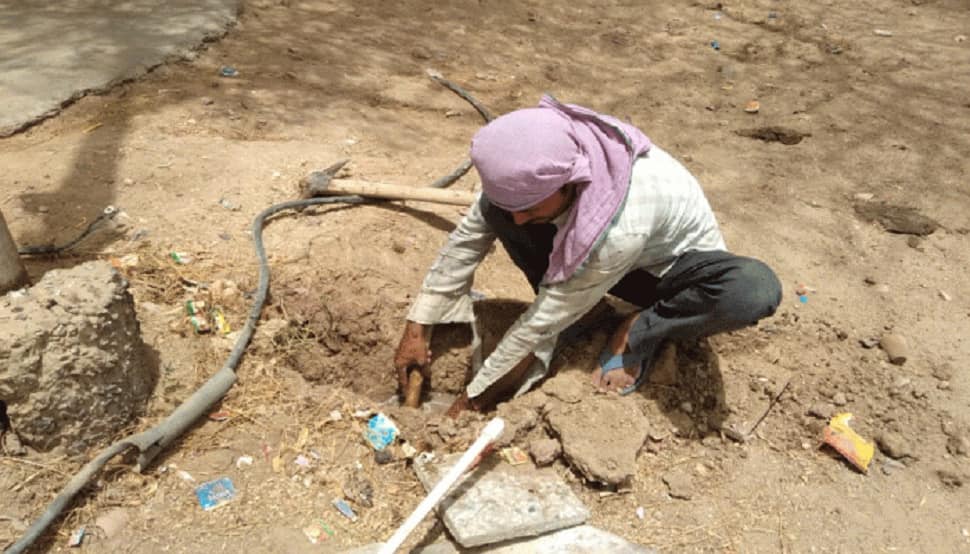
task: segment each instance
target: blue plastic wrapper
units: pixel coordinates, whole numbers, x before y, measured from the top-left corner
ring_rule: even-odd
[[[349,505],[342,499],[333,500],[333,504],[338,511],[353,522],[355,522],[358,518],[358,517]]]
[[[382,413],[378,413],[368,421],[367,427],[364,431],[364,436],[377,451],[382,450],[394,442],[399,432],[394,422]]]
[[[205,483],[196,488],[195,492],[201,507],[206,511],[212,510],[230,501],[237,495],[232,481],[227,477],[223,477],[219,479]]]

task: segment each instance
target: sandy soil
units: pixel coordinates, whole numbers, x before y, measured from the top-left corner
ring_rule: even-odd
[[[126,268],[146,339],[161,356],[160,384],[140,428],[161,419],[221,364],[233,337],[195,336],[179,314],[181,301],[202,296],[221,305],[235,328],[242,324],[257,277],[247,225],[263,207],[294,197],[304,174],[349,156],[349,177],[422,186],[456,167],[481,120],[469,105],[425,76],[430,67],[463,86],[498,114],[535,103],[543,91],[631,120],[689,167],[704,185],[732,249],[775,266],[787,290],[780,313],[755,328],[680,347],[676,370],[632,398],[650,429],[631,486],[617,490],[587,482],[560,459],[555,466],[592,510],[592,524],[663,551],[792,552],[961,552],[970,549],[968,430],[970,415],[968,264],[970,260],[966,152],[970,151],[970,17],[963,2],[948,0],[821,3],[774,1],[461,3],[248,1],[236,29],[192,58],[65,109],[60,116],[0,142],[0,206],[21,245],[66,241],[110,203],[125,211],[118,226],[97,234],[72,256],[28,262],[31,277],[88,259],[139,256]],[[322,553],[386,538],[420,500],[422,488],[403,459],[379,466],[362,438],[357,409],[386,409],[411,441],[445,452],[461,448],[485,418],[468,415],[457,421],[381,404],[395,391],[390,361],[411,296],[462,208],[412,203],[324,208],[276,218],[265,232],[273,269],[273,294],[236,386],[220,406],[230,419],[202,422],[143,475],[114,462],[37,549],[63,551],[70,531],[109,514],[126,522],[113,538],[92,537],[85,549],[95,552],[295,551],[310,548],[300,529],[320,517],[335,531]],[[17,537],[82,462],[55,452],[0,458],[0,546]],[[560,377],[499,410],[515,423],[510,441],[523,446],[550,433],[543,409],[594,394],[580,380],[606,336],[599,332],[557,358]],[[490,335],[498,335],[530,298],[528,286],[498,247],[476,275]],[[826,415],[850,411],[859,434],[882,443],[868,475],[855,471],[819,442]],[[467,368],[467,330],[453,328],[439,334],[432,386],[447,393],[459,390]],[[240,492],[235,502],[203,514],[182,470],[199,482],[228,474]],[[754,422],[787,381],[788,386],[751,441],[739,445],[715,432],[722,424]],[[907,338],[909,359],[900,367],[863,343],[891,331]],[[919,213],[940,225],[926,236],[905,234],[884,214]],[[340,517],[329,502],[347,496],[361,517],[355,524]],[[408,544],[437,540],[445,531],[428,519]],[[576,409],[590,419],[590,434],[614,431],[613,421]],[[176,266],[166,255],[174,250],[190,255],[191,263]],[[474,190],[477,177],[470,173],[454,188]],[[234,79],[218,76],[223,64],[239,69]],[[751,99],[761,103],[757,115],[743,111]],[[240,456],[252,456],[252,465],[235,466]]]

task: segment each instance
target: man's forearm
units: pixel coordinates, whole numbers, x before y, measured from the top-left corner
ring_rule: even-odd
[[[530,353],[523,359],[488,387],[481,393],[471,399],[471,402],[479,409],[490,407],[507,398],[512,396],[521,386],[529,369],[537,358],[534,354]]]

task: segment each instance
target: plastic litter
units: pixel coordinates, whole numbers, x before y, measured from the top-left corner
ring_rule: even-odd
[[[86,529],[82,526],[72,532],[69,538],[68,542],[68,546],[72,548],[81,547],[86,534]]]
[[[333,501],[334,507],[343,515],[349,519],[353,522],[357,521],[358,517],[352,509],[347,502],[342,499],[337,499]]]
[[[180,265],[186,265],[192,262],[192,258],[188,254],[181,252],[172,252],[168,255],[174,262]]]
[[[720,44],[718,40],[711,40],[710,45],[715,51],[719,51],[720,49]]]
[[[418,454],[418,450],[408,442],[406,442],[401,445],[401,449],[403,454],[406,459],[412,459]]]
[[[645,518],[645,510],[643,506],[638,506],[635,511],[636,517],[640,520],[644,520]]]
[[[236,495],[236,490],[230,478],[223,477],[216,480],[205,483],[196,488],[195,492],[201,507],[206,511],[210,511],[223,505],[234,499]]]
[[[500,452],[501,457],[509,464],[514,466],[526,463],[530,460],[529,456],[519,447],[508,447],[502,449]]]
[[[854,466],[864,473],[868,473],[868,468],[874,453],[874,445],[860,436],[850,427],[849,423],[853,417],[851,413],[841,413],[834,416],[827,427],[823,431],[823,442],[836,450]]]
[[[236,460],[235,464],[238,470],[245,466],[251,466],[254,462],[253,456],[241,456]]]
[[[334,536],[334,532],[321,518],[313,521],[307,526],[303,528],[303,532],[311,544],[318,544],[329,539]]]
[[[219,73],[222,77],[235,77],[239,75],[239,73],[237,69],[231,66],[221,66]]]
[[[378,451],[382,450],[393,443],[400,431],[392,420],[382,413],[378,413],[370,419],[364,432],[364,436],[373,447]]]
[[[233,211],[240,211],[240,206],[225,198],[221,198],[218,203],[222,207],[228,210]]]
[[[217,307],[212,309],[210,313],[217,332],[222,335],[227,335],[231,332],[231,328],[224,314],[220,308]]]
[[[219,411],[209,414],[208,419],[212,421],[219,422],[227,421],[232,415],[227,411]]]

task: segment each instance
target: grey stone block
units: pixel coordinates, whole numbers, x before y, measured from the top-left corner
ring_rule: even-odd
[[[589,525],[582,525],[546,534],[536,538],[507,542],[467,551],[475,554],[487,552],[491,554],[598,554],[602,553],[619,554],[656,554],[656,551],[630,542],[616,535]]]
[[[584,523],[589,518],[589,511],[563,480],[552,469],[537,469],[531,465],[511,466],[493,456],[460,480],[438,507],[439,514],[454,538],[464,547],[472,547],[531,536],[535,536]],[[415,464],[415,470],[421,483],[429,491],[458,459],[457,453],[438,461]]]
[[[449,543],[441,542],[413,550],[410,554],[457,554],[462,551],[468,554],[558,554],[564,553],[575,554],[656,554],[657,551],[628,541],[616,535],[589,525],[582,525],[553,532],[533,538],[522,539],[471,549],[459,550]],[[344,554],[375,554],[379,551],[381,544],[373,544],[350,551]]]

